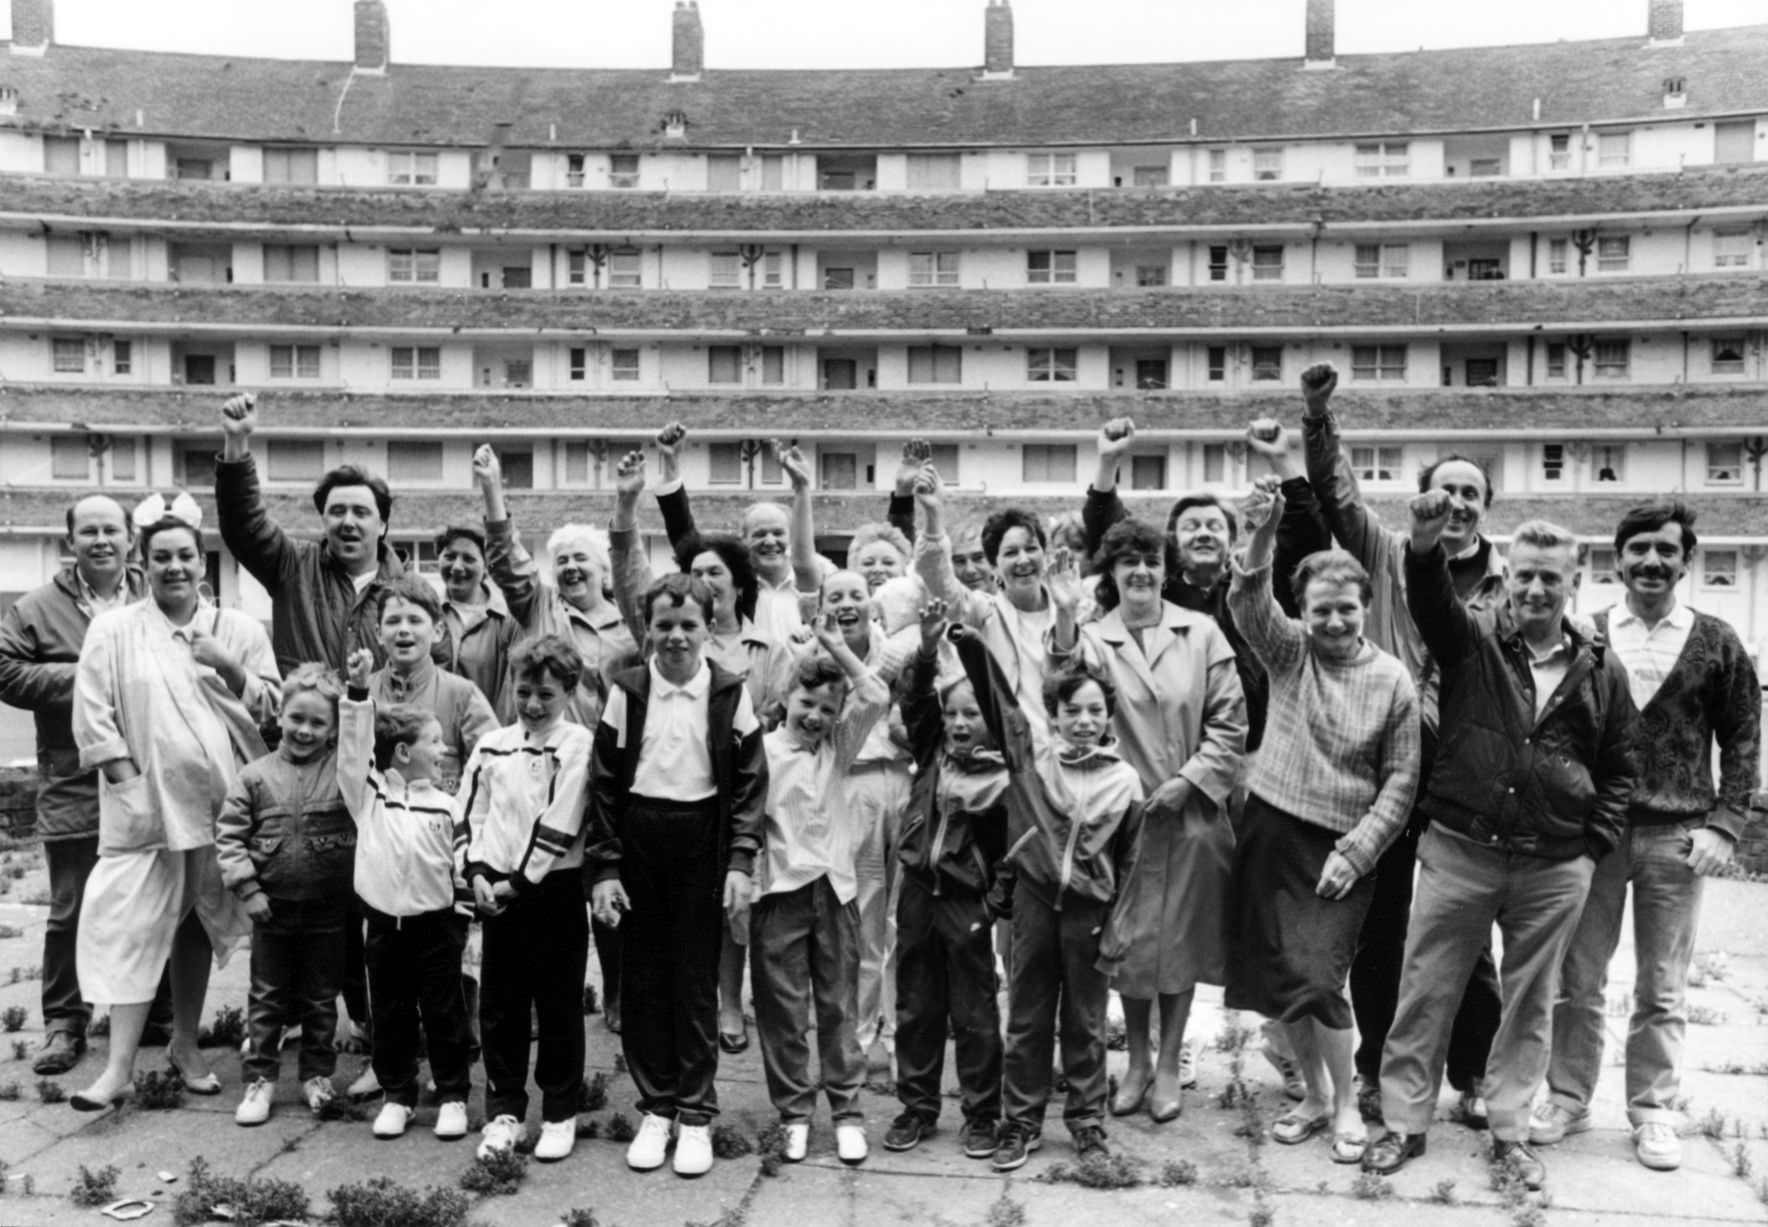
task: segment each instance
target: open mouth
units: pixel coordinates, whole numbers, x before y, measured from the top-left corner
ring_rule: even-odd
[[[844,626],[851,626],[858,625],[861,620],[861,615],[859,610],[849,607],[835,611],[835,619],[838,625]]]

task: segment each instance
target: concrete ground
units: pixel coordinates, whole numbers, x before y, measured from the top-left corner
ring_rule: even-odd
[[[1329,1162],[1324,1136],[1294,1149],[1245,1136],[1282,1110],[1274,1074],[1253,1048],[1244,1051],[1241,1078],[1255,1094],[1252,1109],[1219,1105],[1237,1057],[1213,1046],[1225,1027],[1218,994],[1206,990],[1191,1027],[1202,1048],[1200,1083],[1180,1120],[1158,1127],[1145,1118],[1110,1122],[1113,1149],[1136,1160],[1137,1186],[1102,1191],[1048,1178],[1072,1153],[1054,1110],[1043,1150],[1018,1172],[1002,1178],[956,1149],[957,1105],[949,1104],[941,1132],[914,1152],[892,1155],[879,1144],[897,1105],[887,1094],[867,1097],[873,1156],[859,1169],[838,1163],[826,1119],[817,1121],[808,1162],[766,1177],[753,1156],[725,1161],[697,1181],[626,1171],[621,1143],[584,1137],[570,1160],[529,1169],[516,1194],[474,1197],[468,1219],[501,1227],[547,1227],[574,1209],[592,1209],[601,1227],[882,1224],[976,1227],[1086,1223],[1415,1224],[1692,1225],[1768,1220],[1768,886],[1726,882],[1710,886],[1698,961],[1704,983],[1693,991],[1685,1077],[1689,1122],[1684,1167],[1675,1174],[1649,1173],[1632,1159],[1616,1064],[1634,968],[1624,948],[1611,976],[1610,1061],[1599,1086],[1595,1129],[1547,1151],[1548,1197],[1509,1201],[1491,1186],[1484,1161],[1485,1136],[1449,1122],[1447,1093],[1426,1154],[1384,1185]],[[23,1009],[23,1027],[0,1037],[0,1226],[104,1222],[100,1210],[71,1204],[83,1168],[117,1168],[116,1195],[149,1200],[148,1225],[173,1221],[173,1199],[190,1184],[189,1166],[199,1155],[217,1175],[291,1180],[309,1191],[313,1222],[330,1212],[329,1189],[381,1175],[417,1188],[455,1185],[472,1160],[473,1141],[441,1143],[428,1133],[434,1110],[427,1105],[405,1139],[377,1143],[365,1123],[319,1123],[295,1100],[292,1054],[272,1121],[247,1130],[231,1120],[240,1087],[237,1054],[210,1050],[227,1091],[167,1112],[133,1107],[93,1118],[42,1100],[27,1055],[41,1037],[36,970],[45,914],[37,855],[25,849],[0,856],[0,924],[21,930],[0,940],[0,1009]],[[754,1048],[721,1065],[722,1122],[753,1138],[772,1118]],[[633,1115],[631,1082],[615,1069],[618,1040],[593,1016],[587,1020],[589,1070],[611,1076],[609,1106],[584,1118],[604,1126],[615,1111]],[[245,1001],[244,957],[215,975],[208,1009]],[[93,1076],[97,1053],[59,1083],[71,1092]],[[356,1073],[361,1058],[341,1057],[340,1083]],[[1163,1186],[1162,1176],[1195,1178],[1190,1184]],[[159,1053],[149,1049],[139,1068],[154,1069]]]

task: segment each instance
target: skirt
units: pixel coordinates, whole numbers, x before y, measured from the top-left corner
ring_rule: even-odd
[[[151,1002],[172,950],[175,934],[186,915],[194,911],[208,936],[218,965],[224,966],[233,951],[248,940],[252,924],[234,895],[223,885],[213,845],[181,851],[150,850],[99,856],[85,887],[77,931],[76,962],[82,995],[90,1002],[111,1005]]]
[[[1312,1017],[1331,1029],[1349,1029],[1354,1025],[1346,985],[1361,926],[1374,892],[1373,876],[1360,878],[1345,899],[1328,900],[1315,893],[1319,877],[1339,835],[1277,809],[1255,793],[1248,795],[1243,828],[1236,852],[1230,908],[1225,1004],[1231,1009],[1248,1009],[1285,1023]]]

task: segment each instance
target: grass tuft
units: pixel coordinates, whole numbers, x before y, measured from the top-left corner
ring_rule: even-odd
[[[76,1207],[91,1208],[107,1205],[117,1199],[117,1185],[121,1173],[118,1167],[109,1165],[95,1170],[80,1164],[75,1182],[69,1194],[70,1200]]]
[[[512,1149],[495,1151],[486,1158],[475,1158],[459,1179],[460,1187],[469,1192],[484,1195],[514,1195],[525,1177],[528,1163],[528,1156]]]

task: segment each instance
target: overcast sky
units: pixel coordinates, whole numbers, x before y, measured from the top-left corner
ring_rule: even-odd
[[[984,0],[701,0],[709,68],[966,66],[980,63]],[[582,67],[660,67],[669,64],[672,0],[387,0],[396,62]],[[1014,0],[1018,63],[1112,63],[1300,55],[1306,0]],[[72,44],[338,60],[352,58],[352,0],[56,0],[57,40]],[[1647,0],[1337,0],[1339,53],[1354,53],[1640,35],[1646,30]],[[1686,0],[1686,25],[1693,29],[1768,22],[1765,0]],[[0,7],[0,30],[10,35],[10,4]]]

